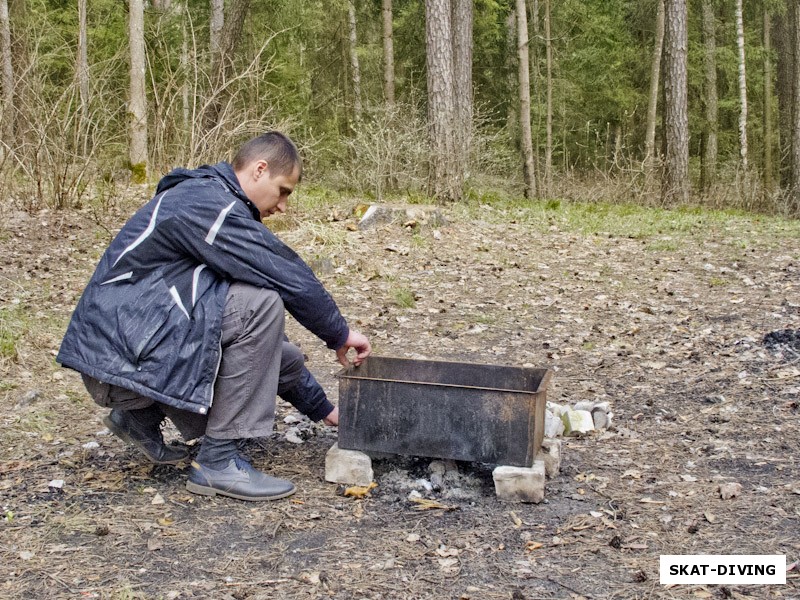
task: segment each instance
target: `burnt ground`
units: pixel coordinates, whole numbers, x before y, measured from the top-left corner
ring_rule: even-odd
[[[28,215],[7,207],[0,229],[0,391],[6,409],[0,419],[0,598],[462,599],[623,598],[800,598],[800,575],[791,569],[785,586],[661,586],[657,567],[661,554],[785,554],[790,565],[800,556],[799,398],[800,382],[800,225],[757,216],[596,206],[504,205],[445,208],[448,225],[396,224],[360,232],[348,212],[357,202],[342,199],[336,208],[312,197],[272,226],[316,268],[351,323],[371,336],[377,355],[554,368],[548,399],[562,403],[596,399],[611,402],[615,426],[582,438],[564,440],[562,472],[547,484],[544,504],[503,504],[494,497],[490,465],[459,463],[440,491],[426,490],[427,458],[385,458],[375,462],[377,487],[364,500],[343,496],[341,487],[324,481],[324,455],[336,438],[336,429],[301,422],[302,445],[285,438],[290,407],[280,403],[275,435],[247,445],[255,465],[296,483],[300,491],[289,500],[256,504],[194,496],[185,490],[183,469],[151,465],[107,432],[76,374],[59,368],[53,360],[67,319],[110,235],[133,207]],[[288,332],[308,353],[311,368],[336,400],[335,357],[293,322]],[[740,495],[722,500],[718,485],[729,481],[742,484]],[[412,489],[445,507],[426,509],[407,498]]]

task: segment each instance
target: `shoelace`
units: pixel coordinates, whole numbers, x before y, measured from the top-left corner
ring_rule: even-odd
[[[252,470],[252,466],[249,460],[238,454],[234,457],[234,461],[237,467],[242,470]]]

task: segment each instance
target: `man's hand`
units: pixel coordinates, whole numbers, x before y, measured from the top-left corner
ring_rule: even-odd
[[[352,362],[353,365],[358,366],[368,357],[371,352],[371,345],[367,337],[357,331],[351,329],[344,345],[336,351],[337,359],[344,367],[348,367],[352,363],[347,359],[347,354],[350,348],[354,348],[357,353],[355,358]]]
[[[329,426],[338,426],[339,420],[339,410],[337,405],[323,420],[324,423]]]

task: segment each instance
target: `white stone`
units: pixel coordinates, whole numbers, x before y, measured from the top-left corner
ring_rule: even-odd
[[[560,418],[562,414],[568,411],[569,407],[565,406],[552,402],[547,401],[547,409],[551,411],[554,415]]]
[[[285,433],[285,439],[289,442],[295,444],[303,444],[304,442],[297,427],[290,427]]]
[[[594,430],[594,422],[590,412],[583,410],[570,410],[560,416],[565,426],[564,434],[568,436],[573,435],[579,435]]]
[[[596,405],[594,401],[578,401],[574,406],[574,410],[583,410],[591,412]]]
[[[548,409],[545,412],[545,417],[544,434],[545,438],[555,438],[563,434],[564,430],[564,424],[560,417],[556,416]]]
[[[595,407],[591,412],[592,417],[595,429],[606,429],[610,423],[609,414],[603,410],[599,407]]]
[[[559,439],[549,439],[545,438],[542,442],[541,449],[536,457],[536,461],[543,461],[546,475],[548,479],[555,477],[560,472],[562,441]]]
[[[364,486],[370,485],[374,477],[371,458],[366,454],[359,451],[339,449],[337,442],[327,451],[325,463],[326,467],[325,477],[326,481],[345,484]]]
[[[531,468],[507,466],[497,466],[493,472],[496,494],[499,499],[505,501],[539,503],[544,499],[545,477],[545,467],[544,462],[536,460]]]

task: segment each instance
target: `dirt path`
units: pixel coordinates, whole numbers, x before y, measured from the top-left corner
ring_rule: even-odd
[[[0,598],[216,598],[455,599],[800,597],[800,574],[791,570],[786,587],[666,587],[659,585],[658,562],[661,554],[785,554],[790,564],[800,555],[799,395],[800,347],[790,338],[763,339],[769,332],[800,329],[800,229],[796,223],[686,212],[664,213],[537,206],[446,210],[449,224],[436,230],[392,225],[364,232],[351,231],[353,220],[313,219],[311,211],[277,221],[274,229],[314,265],[351,323],[371,336],[376,354],[555,368],[548,398],[561,404],[593,399],[611,402],[615,428],[564,443],[562,473],[547,484],[546,502],[538,505],[502,504],[494,498],[490,466],[462,464],[444,491],[428,492],[418,480],[427,478],[427,459],[376,460],[376,489],[365,500],[353,500],[324,480],[324,455],[336,438],[335,429],[306,425],[303,445],[287,442],[280,418],[275,435],[249,445],[254,464],[295,482],[300,492],[290,500],[258,505],[189,495],[181,469],[149,466],[104,429],[76,374],[60,369],[53,361],[66,321],[113,229],[123,221],[125,209],[97,220],[92,212],[27,216],[9,209],[0,233],[0,391],[7,409],[0,421]],[[334,356],[292,322],[288,335],[303,344],[312,369],[335,400]],[[421,511],[407,497],[412,488],[450,508]],[[740,482],[742,494],[724,501],[717,490],[721,482]],[[279,417],[290,415],[290,406],[280,405]]]

